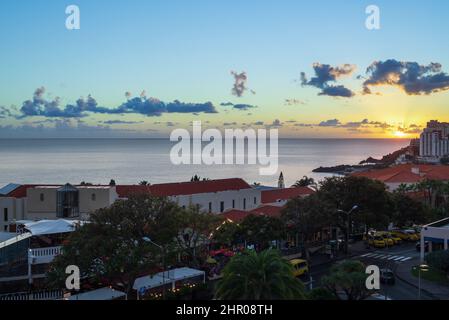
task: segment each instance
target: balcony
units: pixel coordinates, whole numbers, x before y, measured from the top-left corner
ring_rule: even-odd
[[[54,247],[47,247],[43,248],[29,249],[28,255],[28,259],[30,264],[46,264],[52,262],[55,257],[61,253],[61,246],[58,246]]]

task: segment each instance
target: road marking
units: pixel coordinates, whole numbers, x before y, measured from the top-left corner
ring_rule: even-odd
[[[371,257],[377,254],[375,253],[370,253],[363,256],[366,257]]]
[[[412,257],[407,257],[401,260],[400,261],[402,262],[412,259]]]
[[[384,259],[389,256],[387,255],[380,255],[382,256],[378,257],[378,259]]]
[[[394,255],[390,257],[387,259],[390,260],[397,258],[399,256]]]
[[[382,254],[377,254],[373,256],[370,258],[375,258],[376,259],[385,255]]]
[[[395,257],[394,261],[402,260],[402,259],[407,257],[401,256],[400,256],[396,258]]]
[[[360,256],[361,257],[366,257],[371,255],[374,253],[367,253]]]

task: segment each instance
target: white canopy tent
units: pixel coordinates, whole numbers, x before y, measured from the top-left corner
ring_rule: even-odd
[[[66,300],[112,300],[122,298],[127,296],[124,292],[112,289],[108,287],[104,287],[102,288],[74,295],[71,295],[70,297],[63,299]]]
[[[159,287],[165,284],[171,284],[174,289],[176,282],[188,279],[190,279],[202,276],[203,284],[205,281],[205,272],[201,270],[194,269],[186,267],[179,268],[166,271],[164,275],[162,272],[152,275],[144,276],[136,279],[132,288],[140,294],[140,292]]]
[[[42,220],[34,222],[30,222],[24,223],[25,229],[29,231],[33,235],[53,234],[57,233],[61,233],[74,232],[76,225],[80,225],[84,222],[77,220],[71,220],[59,219],[57,220]]]

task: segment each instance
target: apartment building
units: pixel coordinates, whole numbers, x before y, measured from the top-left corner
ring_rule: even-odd
[[[419,155],[422,160],[437,162],[443,157],[449,155],[449,123],[432,120],[427,123],[427,127],[423,131],[420,136],[420,149]]]

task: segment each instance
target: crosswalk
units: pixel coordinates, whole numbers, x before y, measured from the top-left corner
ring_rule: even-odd
[[[404,262],[409,260],[413,258],[414,257],[400,255],[396,255],[381,253],[371,252],[373,253],[367,253],[359,256],[359,257],[364,258],[377,259],[381,260],[385,260],[397,262]]]

